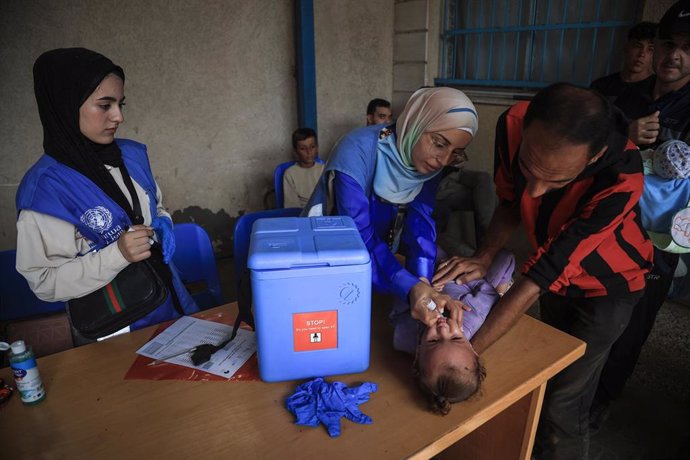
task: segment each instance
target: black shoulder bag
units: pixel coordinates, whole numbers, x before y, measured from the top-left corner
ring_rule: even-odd
[[[164,263],[161,249],[158,243],[154,243],[151,248],[151,257],[140,262],[132,263],[125,268],[107,285],[88,295],[68,301],[67,312],[72,326],[85,338],[93,340],[113,333],[129,325],[150,313],[165,302],[169,294],[173,296],[173,302],[176,309],[180,314],[185,315],[172,285],[172,274],[169,267]],[[142,222],[140,204],[131,179],[125,167],[121,165],[120,169],[125,183],[132,198],[134,215]]]

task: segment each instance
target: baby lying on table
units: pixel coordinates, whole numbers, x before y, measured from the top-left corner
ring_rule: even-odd
[[[481,326],[494,305],[511,285],[515,262],[513,255],[506,251],[501,251],[497,255],[484,278],[464,284],[447,283],[442,292],[470,307],[469,311],[452,310],[439,317],[435,326],[428,328],[410,316],[409,304],[396,303],[389,317],[394,326],[394,348],[415,355],[414,371],[421,389],[425,394],[433,411],[445,415],[450,411],[451,403],[466,400],[477,392],[485,376],[485,369],[469,341]]]

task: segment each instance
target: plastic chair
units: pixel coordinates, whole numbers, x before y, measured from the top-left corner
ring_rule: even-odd
[[[16,269],[16,250],[7,250],[5,251],[0,251],[0,321],[8,321],[28,318],[65,311],[65,302],[46,302],[39,299],[31,290],[26,280]]]
[[[200,226],[194,223],[183,223],[174,225],[174,231],[176,242],[176,249],[172,259],[174,265],[177,269],[182,280],[187,287],[200,309],[207,309],[224,303],[219,277],[211,241],[205,230]],[[197,290],[202,286],[195,286],[203,283],[203,289]]]
[[[295,217],[301,213],[301,208],[280,208],[263,211],[259,211],[245,214],[239,217],[236,223],[233,236],[233,251],[238,309],[239,311],[233,329],[233,335],[235,334],[242,321],[255,330],[254,318],[251,311],[252,307],[252,295],[249,274],[247,267],[248,254],[252,227],[256,220],[262,218]]]
[[[269,210],[247,213],[239,217],[235,226],[233,240],[233,253],[235,269],[235,275],[238,292],[239,294],[241,275],[247,267],[247,263],[250,239],[253,223],[260,218],[295,217],[301,214],[301,208],[280,208]]]
[[[276,208],[284,208],[284,202],[283,177],[286,170],[293,165],[297,163],[296,161],[291,161],[282,163],[277,166],[274,171],[274,182],[275,198]],[[325,163],[320,159],[318,157],[315,161],[318,163]]]

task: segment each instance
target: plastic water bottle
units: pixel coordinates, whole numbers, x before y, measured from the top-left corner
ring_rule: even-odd
[[[13,372],[17,388],[20,393],[21,400],[24,404],[29,405],[37,404],[45,399],[46,395],[39,373],[35,356],[30,347],[27,347],[23,340],[19,340],[11,343],[10,366]]]

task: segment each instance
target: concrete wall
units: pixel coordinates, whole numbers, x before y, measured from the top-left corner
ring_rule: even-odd
[[[399,114],[403,109],[406,102],[413,92],[422,86],[433,85],[433,80],[429,80],[429,58],[434,59],[439,54],[438,49],[429,47],[429,23],[435,18],[427,0],[396,0],[395,9],[394,40],[393,85],[393,95],[392,106],[394,115]]]
[[[250,0],[153,0],[145,2],[126,0],[115,2],[76,0],[48,1],[3,0],[0,4],[0,101],[0,166],[0,249],[14,248],[16,240],[14,198],[20,178],[42,152],[42,133],[33,95],[32,64],[42,51],[58,47],[82,46],[100,51],[124,68],[126,75],[126,121],[117,134],[147,143],[154,172],[176,222],[196,221],[209,230],[219,255],[228,255],[235,216],[245,211],[263,209],[262,198],[272,187],[272,170],[277,163],[291,159],[290,133],[297,127],[293,1]],[[372,98],[392,96],[392,1],[315,0],[318,112],[322,151],[326,153],[336,138],[351,128],[364,123],[366,103]]]
[[[393,36],[393,0],[317,0],[314,5],[316,46],[318,127],[321,158],[326,158],[333,144],[343,135],[355,128],[366,125],[366,108],[369,101],[375,97],[391,100],[392,90]]]

